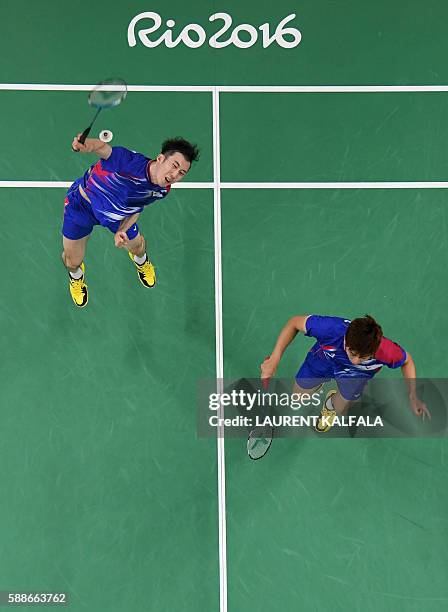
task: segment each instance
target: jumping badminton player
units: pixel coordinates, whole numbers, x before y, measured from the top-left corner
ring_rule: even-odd
[[[390,368],[400,368],[408,386],[410,407],[415,415],[424,417],[430,414],[425,404],[418,398],[415,385],[416,369],[413,359],[401,346],[384,337],[380,325],[369,315],[351,321],[343,318],[315,315],[308,316],[295,316],[288,321],[280,333],[272,354],[261,365],[261,379],[268,379],[274,376],[280,360],[285,350],[299,332],[317,339],[295,377],[294,393],[313,393],[325,382],[335,379],[338,389],[329,392],[316,427],[317,432],[329,431],[336,415],[340,415],[346,412],[351,401],[359,399],[368,380],[378,373],[384,365]]]
[[[103,226],[113,233],[116,248],[126,248],[137,270],[139,280],[145,288],[153,287],[156,281],[155,268],[148,258],[145,240],[138,227],[137,221],[145,206],[166,197],[170,191],[171,185],[181,180],[188,172],[193,161],[198,160],[199,154],[196,146],[181,138],[167,140],[162,145],[161,151],[154,160],[141,154],[133,152],[123,147],[112,147],[98,139],[86,139],[84,144],[79,143],[79,134],[73,141],[72,146],[74,150],[85,153],[94,153],[100,157],[99,161],[88,169],[82,178],[77,179],[68,190],[65,200],[63,227],[63,248],[62,259],[68,271],[70,294],[76,306],[82,308],[88,304],[88,288],[85,282],[85,271],[84,258],[87,241],[95,225]]]

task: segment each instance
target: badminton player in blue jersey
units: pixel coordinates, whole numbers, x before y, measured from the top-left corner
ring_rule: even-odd
[[[400,368],[408,386],[410,407],[414,414],[421,417],[430,416],[427,406],[417,397],[415,381],[416,369],[412,356],[399,345],[384,336],[380,325],[369,315],[352,320],[335,317],[316,315],[306,315],[292,317],[281,331],[272,353],[261,365],[261,378],[267,382],[276,372],[280,359],[287,347],[299,332],[316,340],[295,377],[294,393],[303,393],[312,394],[325,382],[334,379],[339,390],[330,390],[315,429],[319,432],[329,431],[336,414],[343,415],[347,410],[351,402],[359,399],[367,382],[385,366],[389,368]]]
[[[147,205],[164,199],[169,193],[171,185],[181,180],[189,172],[192,162],[198,160],[199,154],[196,146],[181,138],[170,139],[163,143],[159,154],[153,159],[121,147],[112,147],[98,139],[86,139],[84,144],[79,143],[79,134],[73,141],[72,146],[77,152],[98,154],[99,161],[90,167],[85,174],[71,185],[65,199],[63,227],[63,248],[62,259],[68,271],[70,294],[76,306],[82,308],[88,304],[88,289],[85,279],[84,256],[88,239],[95,225],[103,226],[113,233],[116,248],[126,248],[137,271],[139,280],[145,288],[153,287],[156,281],[155,268],[148,258],[145,240],[138,227],[137,221],[141,213]]]

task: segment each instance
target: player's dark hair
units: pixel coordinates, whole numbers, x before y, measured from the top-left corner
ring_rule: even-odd
[[[169,139],[163,142],[161,152],[164,155],[168,157],[176,152],[181,153],[185,158],[185,159],[191,163],[199,159],[199,150],[197,146],[180,137]]]
[[[363,317],[352,320],[347,330],[345,337],[346,346],[359,356],[363,357],[368,356],[373,356],[378,349],[383,335],[382,329],[372,316],[367,314]]]

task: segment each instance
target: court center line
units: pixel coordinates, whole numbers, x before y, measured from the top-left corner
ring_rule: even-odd
[[[213,135],[214,201],[214,245],[215,267],[215,325],[217,394],[223,394],[223,332],[222,309],[222,264],[221,231],[220,148],[220,124],[219,101],[219,92],[216,87],[212,92],[213,114]],[[226,486],[224,426],[217,426],[217,466],[218,488],[218,513],[219,547],[220,599],[220,612],[227,612],[227,554],[226,531]],[[224,408],[221,404],[218,410],[218,418],[224,418]]]

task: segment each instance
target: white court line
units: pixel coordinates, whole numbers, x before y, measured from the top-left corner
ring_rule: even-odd
[[[141,92],[199,92],[244,93],[369,93],[392,92],[448,92],[448,85],[344,85],[330,86],[310,85],[272,86],[266,85],[260,86],[240,85],[236,86],[225,85],[128,85],[128,91]],[[0,90],[21,91],[90,91],[97,84],[53,84],[15,83],[0,83]]]
[[[91,91],[97,84],[34,84],[0,83],[0,90],[19,91]],[[137,85],[127,85],[128,91],[141,92],[213,92],[213,86],[183,86],[177,85],[173,86],[153,85],[149,86]]]
[[[373,85],[369,86],[363,85],[353,85],[321,86],[317,85],[309,86],[293,86],[228,86],[224,85],[219,87],[219,91],[223,93],[369,93],[392,92],[444,92],[448,91],[448,85],[406,85],[402,86],[398,85]]]
[[[0,187],[17,188],[67,188],[74,182],[58,181],[19,181],[21,180],[13,181],[6,180],[4,181],[0,181]]]
[[[74,181],[64,181],[60,182],[56,181],[0,181],[0,187],[25,188],[68,188]],[[175,189],[183,188],[184,189],[214,189],[214,183],[210,182],[186,182],[184,183],[178,183],[171,186]]]
[[[219,189],[336,189],[448,189],[448,182],[277,182],[256,182],[252,183],[248,182],[241,183],[237,182],[219,182]],[[43,181],[0,181],[0,187],[21,188],[68,188],[73,182]],[[172,189],[214,189],[218,186],[216,182],[186,182],[174,184]]]
[[[277,182],[258,182],[254,183],[244,182],[225,182],[221,183],[221,188],[226,189],[444,189],[448,188],[448,182],[419,182],[414,182]]]
[[[223,333],[222,310],[222,261],[221,238],[221,208],[220,175],[220,125],[219,102],[219,92],[217,88],[213,92],[212,98],[213,106],[213,157],[214,179],[214,245],[215,267],[215,328],[217,393],[223,394]],[[224,428],[220,425],[217,430],[218,508],[219,544],[220,601],[220,612],[227,612],[227,556],[226,533],[226,488]],[[224,418],[224,409],[221,404],[218,411],[218,418]]]

